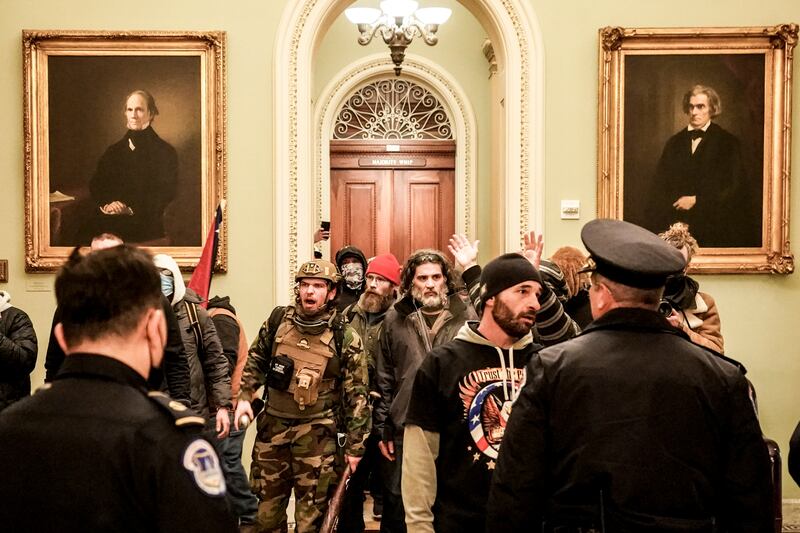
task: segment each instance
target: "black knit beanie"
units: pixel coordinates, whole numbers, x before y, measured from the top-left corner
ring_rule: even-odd
[[[481,287],[481,299],[484,303],[490,298],[510,287],[526,281],[534,281],[542,284],[542,279],[536,268],[524,257],[517,253],[506,253],[489,262],[482,270],[480,279]]]

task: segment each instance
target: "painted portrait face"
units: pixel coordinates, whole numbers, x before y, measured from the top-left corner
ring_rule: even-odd
[[[698,94],[690,97],[688,109],[689,119],[690,125],[694,128],[699,128],[705,125],[710,119],[710,109],[707,95],[703,94]]]
[[[133,94],[127,99],[125,112],[127,123],[127,128],[131,130],[138,131],[146,129],[149,125],[153,117],[145,99],[141,94]]]

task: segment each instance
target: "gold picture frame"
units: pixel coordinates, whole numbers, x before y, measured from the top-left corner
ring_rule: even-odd
[[[691,262],[690,272],[715,273],[792,273],[795,267],[789,237],[792,58],[798,35],[798,24],[786,24],[769,27],[727,28],[634,28],[606,27],[599,30],[599,94],[597,204],[598,217],[630,220],[659,233],[674,221],[688,222],[701,247]],[[692,142],[692,122],[702,123],[704,116],[712,118]]]
[[[26,272],[56,271],[76,245],[87,245],[93,235],[109,231],[155,252],[170,254],[184,270],[191,270],[198,262],[209,227],[213,224],[216,207],[226,195],[226,33],[221,31],[97,31],[23,30],[25,205]],[[227,223],[220,231],[216,271],[227,270]],[[137,102],[145,102],[143,125],[129,121]]]

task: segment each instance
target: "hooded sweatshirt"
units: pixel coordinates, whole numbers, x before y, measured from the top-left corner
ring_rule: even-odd
[[[406,423],[402,478],[406,521],[409,533],[416,531],[485,531],[485,510],[493,472],[511,407],[524,382],[526,364],[543,347],[534,343],[530,332],[508,349],[500,348],[477,332],[478,322],[468,322],[459,331],[454,340],[431,351],[416,373]]]
[[[156,267],[171,271],[174,278],[174,292],[169,298],[179,323],[184,347],[187,355],[189,366],[192,408],[206,418],[213,417],[218,409],[232,407],[231,382],[228,361],[225,357],[213,322],[209,317],[207,311],[198,305],[202,301],[193,290],[187,289],[178,266],[171,256],[164,254],[157,254],[152,258]],[[198,346],[196,337],[191,325],[187,307],[183,300],[195,305],[202,335],[202,346]]]
[[[340,272],[344,277],[343,266],[343,262],[345,258],[350,257],[356,258],[362,266],[362,281],[359,287],[355,289],[350,288],[344,279],[340,285],[340,293],[337,302],[337,310],[342,311],[350,305],[356,302],[364,291],[365,285],[363,279],[365,275],[367,264],[366,258],[361,250],[354,246],[345,246],[336,253],[335,259],[336,265]]]
[[[170,304],[174,306],[183,299],[186,294],[186,286],[181,274],[179,266],[171,256],[164,254],[157,254],[153,257],[153,261],[156,267],[162,269],[166,269],[172,272],[174,280],[174,291],[170,299]]]

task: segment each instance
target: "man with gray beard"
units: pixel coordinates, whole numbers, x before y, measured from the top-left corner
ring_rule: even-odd
[[[370,396],[371,401],[379,397],[375,380],[376,354],[386,314],[397,298],[401,267],[394,255],[387,253],[375,257],[368,264],[365,277],[365,289],[358,301],[348,306],[343,312],[349,323],[362,339],[368,364]],[[382,516],[382,495],[380,470],[381,454],[378,445],[381,439],[381,434],[373,431],[366,441],[366,450],[357,470],[350,476],[348,487],[341,509],[337,529],[340,533],[363,532],[365,527],[363,516],[364,490],[369,487],[373,500],[373,514],[377,517]]]
[[[402,297],[386,314],[377,355],[377,386],[380,397],[373,408],[373,431],[382,437],[379,446],[383,456],[382,467],[384,486],[381,531],[394,533],[407,531],[401,493],[402,447],[404,426],[415,372],[429,351],[452,340],[465,322],[477,318],[473,308],[467,306],[454,290],[455,277],[451,265],[442,252],[425,248],[412,254],[407,260],[402,272],[400,286]]]

